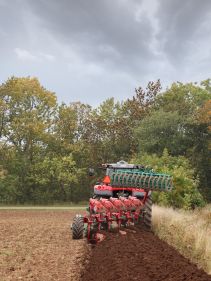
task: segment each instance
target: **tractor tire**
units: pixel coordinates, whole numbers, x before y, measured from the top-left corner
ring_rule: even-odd
[[[72,226],[72,238],[75,239],[82,239],[84,234],[84,224],[83,217],[78,216],[77,215],[74,219]]]
[[[153,196],[149,195],[145,202],[144,213],[143,221],[145,226],[149,229],[151,229],[152,225],[152,197]]]

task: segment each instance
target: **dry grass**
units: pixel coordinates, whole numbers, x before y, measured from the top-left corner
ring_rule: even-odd
[[[174,210],[170,208],[167,208],[156,206],[153,207],[153,227],[156,234],[162,239],[166,241],[166,242],[179,250],[179,252],[188,258],[202,268],[209,274],[211,274],[211,205],[209,205],[201,210],[192,211]]]

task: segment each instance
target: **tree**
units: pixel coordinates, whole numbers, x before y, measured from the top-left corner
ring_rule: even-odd
[[[197,115],[198,119],[197,117],[199,123],[202,124],[206,125],[207,129],[207,131],[210,135],[211,131],[211,98],[209,101],[208,99],[198,111],[198,117]]]
[[[208,79],[199,84],[193,83],[184,84],[179,82],[173,83],[171,87],[161,94],[156,97],[153,107],[151,107],[151,113],[140,122],[138,127],[137,134],[140,149],[149,153],[158,153],[160,156],[164,147],[168,148],[169,153],[173,155],[184,155],[189,159],[192,164],[196,174],[199,176],[200,182],[199,186],[205,196],[207,188],[211,186],[210,179],[210,154],[208,150],[208,145],[210,137],[208,130],[209,113],[209,101],[211,98],[211,89],[210,80]]]
[[[67,104],[63,103],[58,106],[55,94],[42,87],[36,78],[20,78],[12,77],[0,86],[0,198],[5,202],[52,202],[56,200],[71,200],[75,201],[87,199],[90,193],[89,188],[91,182],[85,172],[88,167],[97,167],[104,162],[117,161],[121,159],[129,160],[140,152],[151,154],[156,153],[162,158],[163,149],[167,148],[170,154],[179,158],[181,154],[186,156],[194,167],[195,177],[199,176],[201,191],[210,185],[210,116],[211,80],[205,80],[200,84],[186,83],[188,84],[175,83],[164,92],[160,94],[161,88],[160,81],[148,83],[146,90],[140,87],[135,90],[135,95],[130,99],[120,102],[111,97],[95,108],[79,102]]]
[[[128,99],[125,103],[125,109],[127,113],[128,116],[134,121],[140,121],[149,111],[154,105],[156,98],[160,92],[161,91],[161,87],[160,80],[154,81],[156,82],[150,81],[148,84],[145,91],[142,87],[135,89],[135,94],[132,99]]]
[[[80,178],[84,173],[83,169],[78,168],[71,154],[70,155],[62,156],[56,155],[58,156],[52,157],[47,156],[41,161],[37,161],[31,168],[31,172],[28,181],[30,187],[33,191],[32,196],[34,201],[40,202],[42,200],[43,202],[64,201],[73,201],[73,193],[75,193],[75,188],[80,180]],[[37,190],[37,186],[41,187]]]
[[[1,156],[1,163],[8,172],[8,178],[3,182],[7,183],[7,179],[12,177],[16,182],[16,195],[26,199],[27,190],[28,186],[27,177],[30,172],[30,168],[33,163],[35,156],[42,151],[47,144],[49,135],[52,133],[52,127],[55,109],[56,109],[56,95],[42,87],[36,78],[18,78],[12,77],[0,86],[0,96],[1,100],[0,109],[1,139],[1,148],[0,152]]]
[[[112,98],[106,100],[95,109],[93,109],[90,113],[86,123],[85,122],[86,129],[83,134],[81,139],[90,150],[92,155],[91,156],[93,164],[98,165],[103,162],[111,161],[115,161],[122,157],[128,157],[129,151],[128,147],[129,145],[128,139],[125,139],[125,134],[127,127],[123,125],[125,124],[122,112],[122,104],[118,102],[115,103],[114,99]]]
[[[208,91],[203,82],[199,85],[195,83],[188,83],[184,84],[180,82],[172,83],[171,87],[159,95],[157,97],[155,103],[155,108],[159,109],[162,108],[163,110],[168,112],[177,111],[180,115],[185,116],[190,118],[194,115],[196,111],[199,107],[203,106],[204,102],[210,99],[211,97],[211,91]]]
[[[164,149],[167,148],[169,152],[173,155],[184,155],[186,151],[188,145],[190,145],[191,139],[188,139],[188,136],[186,134],[186,126],[184,118],[176,111],[174,112],[166,112],[161,109],[160,110],[154,111],[148,116],[147,116],[141,121],[139,126],[136,131],[136,136],[138,140],[139,144],[139,149],[141,152],[154,153],[161,155]]]
[[[33,146],[37,143],[44,140],[46,134],[51,132],[52,120],[56,104],[56,96],[42,87],[36,78],[18,78],[12,77],[6,81],[6,83],[1,85],[0,89],[1,107],[0,121],[1,125],[1,141],[9,145],[14,145],[19,152],[29,153],[27,154],[32,161],[33,153]]]
[[[211,200],[211,100],[209,100],[204,103],[202,107],[200,107],[196,113],[194,127],[195,132],[194,139],[194,145],[192,151],[192,160],[198,172],[200,180],[200,186],[202,190],[205,197],[209,200]]]

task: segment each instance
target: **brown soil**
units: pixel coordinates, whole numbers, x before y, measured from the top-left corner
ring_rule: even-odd
[[[132,230],[128,229],[118,233],[107,233],[104,241],[94,246],[87,246],[86,240],[72,240],[69,229],[70,223],[76,212],[70,211],[22,211],[0,211],[0,281],[16,281],[20,280],[27,281],[90,281],[95,280],[99,281],[116,280],[127,281],[131,280],[152,281],[211,281],[211,276],[209,276],[192,264],[171,247],[164,242],[160,240],[150,232],[140,229]]]
[[[104,241],[94,246],[90,254],[90,261],[85,270],[82,276],[82,281],[91,281],[93,280],[102,281],[116,280],[127,281],[137,280],[146,281],[211,281],[211,276],[208,276],[204,271],[199,269],[182,256],[173,248],[155,236],[152,233],[142,229],[136,229],[136,231],[128,230],[125,232],[113,234],[109,233]]]
[[[73,241],[70,234],[70,223],[75,213],[71,211],[22,211],[0,211],[0,281],[14,281],[18,280],[45,281],[65,281],[78,280],[81,267],[85,264],[86,240]]]

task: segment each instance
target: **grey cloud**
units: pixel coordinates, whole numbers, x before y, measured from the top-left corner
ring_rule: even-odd
[[[12,3],[14,4],[13,6],[9,5],[5,0],[5,2],[1,2],[0,9],[0,42],[1,42],[0,46],[0,50],[2,51],[8,49],[8,45],[9,47],[12,40],[14,40],[18,41],[22,39],[17,38],[20,36],[21,32],[24,28],[24,23],[21,16],[21,11],[17,13],[18,6],[16,2]]]
[[[195,51],[194,49],[200,42],[199,33],[204,31],[203,30],[202,26],[205,21],[209,20],[209,16],[211,12],[211,0],[188,0],[184,1],[180,0],[175,1],[173,0],[160,0],[159,3],[160,4],[156,14],[159,22],[159,27],[160,31],[157,35],[160,41],[160,45],[162,50],[175,65],[179,64],[191,53]],[[210,32],[211,30],[211,26],[208,22],[208,26],[210,26]]]
[[[211,22],[211,0],[205,0],[176,0],[60,0],[16,0],[10,1],[0,0],[0,82],[5,81],[10,75],[23,76],[37,76],[45,87],[56,92],[60,100],[67,102],[79,100],[90,103],[95,105],[106,98],[112,96],[120,100],[132,96],[135,87],[146,84],[150,80],[154,80],[160,78],[165,87],[174,81],[201,80],[210,76],[211,40],[210,36]]]
[[[81,55],[91,60],[106,61],[119,63],[121,68],[128,68],[131,64],[136,65],[136,63],[147,62],[145,61],[153,55],[148,47],[152,35],[152,28],[150,22],[147,17],[143,17],[139,23],[135,18],[135,13],[137,5],[137,1],[116,1],[106,0],[100,1],[96,0],[86,1],[56,1],[58,0],[46,1],[39,0],[37,1],[32,1],[30,6],[35,14],[42,19],[42,27],[47,29],[56,39],[61,40],[69,44],[71,44],[81,52]],[[108,52],[109,49],[114,51]]]

